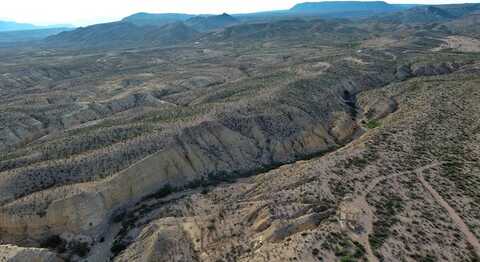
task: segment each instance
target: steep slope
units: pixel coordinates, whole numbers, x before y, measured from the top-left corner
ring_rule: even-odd
[[[76,186],[68,186],[74,181],[79,182],[93,171],[85,166],[81,169],[72,168],[70,173],[59,176],[54,170],[60,171],[64,165],[43,169],[41,163],[19,172],[7,172],[1,176],[2,193],[1,202],[7,203],[1,213],[4,223],[2,227],[11,237],[20,236],[26,232],[19,229],[25,227],[34,238],[43,237],[46,232],[62,232],[66,230],[77,233],[84,232],[94,233],[104,226],[112,212],[124,204],[154,192],[166,184],[180,188],[219,176],[231,176],[244,173],[326,151],[350,139],[356,129],[356,123],[351,120],[350,108],[340,96],[347,89],[352,93],[361,88],[373,87],[381,84],[384,80],[370,75],[359,76],[345,83],[339,81],[329,92],[322,92],[328,83],[304,81],[292,82],[273,92],[273,97],[265,94],[257,97],[250,106],[242,105],[242,101],[233,102],[233,110],[208,116],[207,121],[187,123],[184,127],[172,126],[169,132],[155,136],[148,135],[135,140],[144,150],[137,146],[126,148],[134,164],[117,174],[107,177],[102,182]],[[108,150],[92,158],[83,156],[78,159],[72,158],[71,165],[75,162],[93,166],[95,159],[106,157],[118,157]],[[73,203],[79,201],[86,203],[84,207],[69,211],[70,216],[77,217],[73,221],[57,213],[64,212]],[[200,99],[207,102],[219,94],[207,93]],[[35,201],[37,193],[49,200],[42,203]],[[103,163],[109,165],[117,162],[112,159]],[[325,85],[316,91],[314,85]],[[28,217],[28,225],[21,222]],[[30,180],[34,174],[39,180]],[[301,90],[311,90],[308,95]],[[318,101],[330,101],[327,105]],[[53,184],[43,182],[52,179]],[[172,113],[179,109],[171,108]],[[19,201],[11,201],[19,197]],[[49,188],[53,190],[43,191]]]
[[[179,22],[168,24],[161,26],[138,26],[128,22],[114,22],[112,23],[100,24],[61,33],[47,38],[46,42],[52,45],[72,47],[111,47],[134,46],[162,45],[169,45],[192,39],[196,36],[196,31]]]
[[[436,7],[432,6],[426,6],[424,7],[416,7],[409,10],[405,11],[383,18],[383,21],[387,22],[406,23],[404,24],[413,23],[422,23],[439,22],[443,22],[451,20],[455,18],[455,16],[451,14],[447,11],[441,8]]]
[[[416,5],[397,5],[391,4],[381,1],[371,1],[367,2],[357,1],[326,1],[324,2],[310,2],[298,4],[288,10],[290,14],[318,15],[321,17],[341,17],[350,18],[367,17],[379,14],[391,13],[407,9]]]
[[[232,24],[239,21],[233,21],[232,17],[242,21],[256,21],[278,19],[286,19],[294,17],[311,16],[318,16],[324,18],[353,18],[368,17],[376,15],[395,12],[411,8],[419,5],[411,4],[391,4],[381,1],[325,1],[321,2],[307,2],[297,4],[291,8],[286,10],[269,11],[252,13],[236,14],[229,17],[227,23]],[[158,14],[150,13],[137,13],[122,19],[125,22],[130,22],[139,26],[152,25],[158,26],[174,22],[184,22],[193,18],[192,24],[199,23],[215,23],[214,21],[208,22],[210,16],[212,18],[216,17],[220,18],[225,15],[211,15],[207,14],[199,16],[190,14],[174,13],[162,13]],[[225,26],[212,26],[216,28],[204,29],[201,25],[197,30],[204,31],[222,27]]]
[[[58,34],[65,31],[69,31],[74,29],[68,28],[52,28],[50,29],[40,29],[32,30],[14,31],[0,32],[0,43],[26,42],[29,41],[42,40],[50,36]]]
[[[132,23],[139,26],[147,26],[145,25],[159,26],[171,23],[178,22],[182,22],[194,17],[194,15],[175,13],[156,14],[148,13],[137,13],[130,16],[123,18],[122,21]]]
[[[185,21],[186,25],[190,26],[198,31],[204,32],[223,28],[239,23],[237,19],[225,13],[220,15],[206,16],[199,16],[191,18]]]
[[[355,38],[369,33],[359,28],[353,27],[348,22],[333,20],[314,20],[292,19],[290,20],[285,20],[270,22],[247,23],[238,25],[231,26],[219,32],[213,33],[207,36],[207,39],[218,39],[224,41],[234,40],[251,42],[254,41],[261,41],[274,40],[280,38],[294,39],[300,37],[304,39],[318,39],[321,34],[325,37],[326,42],[330,42],[337,37],[340,42],[346,39]]]
[[[407,24],[416,23],[422,23],[445,22],[451,21],[465,16],[471,14],[480,10],[480,4],[462,4],[458,5],[442,5],[420,6],[416,7],[403,11],[377,18],[371,19],[382,22],[403,23]]]
[[[478,26],[480,23],[480,12],[477,12],[449,22],[445,24],[448,29],[458,34],[468,35],[472,35],[478,37],[480,36],[480,29]]]
[[[474,134],[479,125],[474,116],[480,113],[477,103],[479,93],[475,87],[480,79],[473,74],[461,73],[454,76],[457,81],[445,83],[451,76],[416,79],[359,94],[360,111],[366,116],[371,112],[384,110],[383,101],[394,101],[397,106],[394,113],[364,119],[378,122],[356,141],[337,151],[315,159],[284,166],[253,177],[224,182],[218,186],[206,186],[201,190],[174,194],[168,197],[154,196],[129,210],[123,217],[122,229],[114,243],[115,261],[171,261],[170,257],[180,257],[182,261],[317,261],[347,261],[355,259],[373,261],[422,261],[426,260],[463,261],[475,260],[480,254],[477,243],[480,236],[475,202],[479,195],[474,192],[479,179],[478,152],[469,150],[478,147],[480,142]],[[439,194],[446,200],[438,202]],[[457,154],[456,149],[466,154]],[[462,197],[454,197],[458,192]]]
[[[478,3],[468,3],[464,4],[454,4],[438,5],[437,7],[441,8],[445,10],[450,14],[455,17],[459,18],[473,13],[478,13],[480,10],[480,4]]]
[[[305,12],[328,13],[355,12],[363,11],[380,12],[388,12],[397,11],[402,9],[402,7],[397,5],[392,5],[382,1],[360,2],[362,1],[326,1],[324,2],[312,2],[296,4],[295,6],[290,9],[290,11],[299,12]]]
[[[64,261],[54,253],[46,249],[34,248],[24,248],[11,245],[0,245],[0,258],[4,261],[19,261],[17,262],[25,261],[48,262],[59,262]]]

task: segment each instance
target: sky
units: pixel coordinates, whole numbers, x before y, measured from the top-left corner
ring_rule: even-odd
[[[32,23],[37,25],[68,24],[79,26],[91,24],[118,20],[124,17],[137,12],[163,13],[168,12],[172,12],[196,14],[219,14],[224,12],[231,13],[241,13],[261,11],[288,9],[297,3],[306,2],[307,0],[0,0],[0,20],[7,20],[19,22]],[[474,2],[480,2],[480,0],[386,0],[390,3],[411,3],[434,4]],[[317,0],[309,0],[312,2]]]

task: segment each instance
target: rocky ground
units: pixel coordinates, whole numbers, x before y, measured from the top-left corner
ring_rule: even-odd
[[[168,261],[172,258],[182,261],[352,261],[357,260],[380,261],[475,261],[480,253],[475,214],[477,207],[476,193],[466,194],[460,192],[474,190],[478,172],[478,151],[471,150],[471,145],[478,145],[478,120],[479,78],[457,73],[454,83],[446,77],[428,78],[404,82],[359,95],[366,103],[375,101],[376,96],[386,96],[396,101],[398,107],[395,112],[377,121],[378,127],[367,128],[363,135],[339,150],[311,160],[296,162],[250,178],[242,178],[163,199],[152,198],[136,206],[127,212],[122,223],[127,232],[118,233],[116,244],[127,246],[114,260],[119,261]],[[468,176],[473,181],[459,186],[444,173],[454,165],[458,176]]]
[[[477,261],[480,256],[479,172],[480,56],[475,50],[463,48],[477,43],[474,36],[457,36],[434,29],[395,25],[387,29],[361,24],[292,21],[258,27],[261,33],[244,35],[255,26],[235,27],[205,37],[201,42],[172,47],[110,50],[18,49],[1,49],[0,76],[0,240],[0,261],[22,261],[24,255],[42,261],[70,260],[75,261]],[[303,33],[314,33],[305,38],[297,38]]]

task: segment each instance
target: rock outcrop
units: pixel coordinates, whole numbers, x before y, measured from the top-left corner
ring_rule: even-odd
[[[27,262],[25,261],[34,262],[60,262],[65,261],[60,258],[54,253],[46,249],[34,248],[26,248],[10,245],[0,245],[0,261],[13,262]]]

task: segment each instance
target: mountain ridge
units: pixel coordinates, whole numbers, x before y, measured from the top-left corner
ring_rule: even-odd
[[[406,23],[423,23],[442,22],[446,22],[461,18],[473,13],[480,11],[480,4],[459,4],[455,5],[430,5],[418,6],[405,10],[392,14],[388,14],[370,18],[372,20],[377,20],[381,22]]]
[[[300,12],[335,13],[343,12],[362,11],[378,12],[381,11],[397,11],[412,7],[417,5],[392,4],[382,1],[324,1],[320,2],[306,2],[297,4],[290,9],[291,11]]]
[[[152,13],[140,12],[141,13],[136,13],[126,17],[120,21],[129,22],[140,26],[147,25],[163,25],[168,23],[184,21],[196,16],[194,15],[179,13],[164,13],[156,14]]]
[[[206,16],[196,16],[189,19],[185,21],[185,24],[189,26],[198,31],[203,32],[214,30],[226,27],[235,24],[239,23],[239,20],[230,15],[226,13],[220,15]]]
[[[256,28],[261,30],[250,36],[260,37],[277,34],[273,31],[267,32],[270,30],[291,30],[280,26],[276,29],[273,27],[280,25],[274,22],[291,19],[308,20],[321,18],[334,21],[339,18],[362,19],[373,22],[414,24],[416,23],[449,22],[480,10],[480,4],[438,5],[392,5],[382,1],[366,2],[347,1],[343,2],[329,1],[331,2],[310,2],[298,4],[288,11],[279,11],[275,13],[266,13],[265,17],[250,15],[230,15],[225,13],[218,15],[193,15],[174,13],[158,14],[138,13],[115,22],[94,25],[48,37],[46,43],[58,46],[102,47],[115,46],[156,45],[164,45],[192,42],[200,34],[221,30],[231,26],[240,25],[226,34],[238,35],[238,29],[250,31]],[[264,29],[257,23],[273,23]],[[334,23],[329,23],[330,31],[336,31]],[[353,30],[357,32],[362,30],[350,28],[345,28],[341,30]]]
[[[66,24],[51,25],[45,26],[40,26],[29,23],[19,23],[14,21],[0,20],[0,32],[17,31],[36,30],[43,29],[64,28],[73,28],[74,26]]]
[[[170,23],[159,26],[138,26],[132,23],[119,21],[119,22],[105,23],[81,28],[51,36],[46,39],[46,43],[56,46],[67,46],[73,44],[84,47],[97,47],[120,46],[145,45],[152,44],[171,44],[190,39],[198,33],[195,30],[181,22]]]

